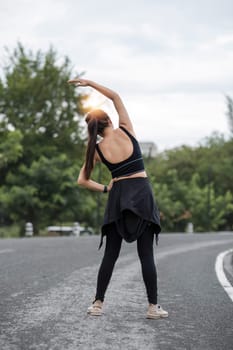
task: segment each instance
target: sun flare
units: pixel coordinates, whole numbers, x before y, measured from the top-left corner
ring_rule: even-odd
[[[106,98],[105,98],[99,94],[97,94],[94,92],[92,92],[88,97],[85,102],[85,107],[90,110],[97,109],[104,109],[105,106],[106,108],[107,102]]]
[[[107,113],[110,117],[113,123],[113,125],[118,125],[118,116],[116,111],[114,107],[113,106],[112,101],[111,101],[107,98],[106,98],[102,95],[94,91],[90,93],[88,97],[85,101],[84,106],[88,111],[91,111],[97,109],[101,109]]]

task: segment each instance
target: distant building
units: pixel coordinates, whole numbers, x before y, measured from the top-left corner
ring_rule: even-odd
[[[157,147],[154,142],[140,142],[139,141],[142,152],[143,156],[148,157],[152,157],[152,158],[156,156],[158,152]]]

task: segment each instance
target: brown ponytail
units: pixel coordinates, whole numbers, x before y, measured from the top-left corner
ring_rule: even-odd
[[[93,168],[93,164],[95,151],[96,144],[98,131],[98,123],[96,119],[93,119],[88,122],[88,142],[86,152],[86,159],[84,171],[85,173],[86,179],[89,179],[90,177],[91,172]]]
[[[86,153],[86,158],[84,171],[86,179],[89,179],[92,170],[94,165],[94,157],[97,139],[97,137],[98,133],[101,137],[102,135],[104,130],[109,124],[109,120],[110,120],[108,116],[104,111],[100,110],[94,110],[96,111],[89,112],[86,118],[86,122],[88,123],[88,141]]]

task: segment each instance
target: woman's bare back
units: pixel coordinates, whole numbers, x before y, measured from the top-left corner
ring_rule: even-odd
[[[105,159],[111,163],[118,163],[127,159],[132,155],[133,151],[133,145],[131,140],[127,134],[119,128],[115,129],[112,129],[103,139],[99,144],[99,147],[105,158]]]

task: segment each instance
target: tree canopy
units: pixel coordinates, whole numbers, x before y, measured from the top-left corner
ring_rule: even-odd
[[[0,149],[0,166],[1,172],[0,187],[0,197],[2,221],[7,222],[16,221],[20,223],[31,221],[36,229],[56,219],[60,220],[66,218],[75,219],[74,207],[70,210],[67,203],[71,206],[76,206],[80,199],[77,193],[76,178],[83,151],[84,143],[80,122],[85,110],[83,102],[87,96],[78,94],[66,82],[73,73],[69,58],[59,59],[55,50],[51,47],[47,53],[26,51],[23,46],[19,43],[13,52],[8,52],[8,59],[4,68],[4,76],[0,83],[0,136],[1,140]]]
[[[232,180],[233,164],[233,139],[225,140],[223,136],[214,132],[211,136],[206,138],[199,146],[195,147],[184,146],[162,152],[152,161],[150,160],[148,164],[148,171],[151,175],[155,193],[162,214],[161,217],[164,229],[167,231],[184,231],[188,222],[193,222],[196,231],[205,231],[232,230],[233,220],[233,184]]]

